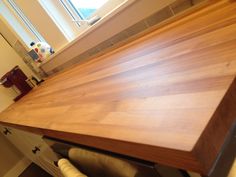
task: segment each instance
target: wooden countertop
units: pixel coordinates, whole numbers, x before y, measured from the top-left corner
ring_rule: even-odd
[[[209,5],[173,23],[166,25],[143,37],[120,48],[70,69],[50,78],[38,88],[0,114],[0,123],[50,136],[123,154],[163,164],[207,174],[216,158],[220,150],[229,130],[236,118],[236,87],[235,83],[236,65],[236,1],[223,0],[221,1],[214,1]]]

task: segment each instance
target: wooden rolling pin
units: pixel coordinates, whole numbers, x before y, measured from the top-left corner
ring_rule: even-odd
[[[82,173],[75,167],[71,164],[69,160],[62,158],[64,159],[60,159],[58,162],[58,166],[61,171],[61,172],[64,176],[65,177],[87,177],[86,175]]]

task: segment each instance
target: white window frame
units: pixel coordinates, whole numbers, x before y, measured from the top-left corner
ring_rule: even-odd
[[[2,0],[3,6],[0,8],[3,8],[8,14],[6,15],[2,14],[2,16],[6,22],[10,25],[15,32],[19,39],[20,38],[22,42],[23,41],[28,48],[30,48],[30,43],[33,42],[45,41],[45,40],[36,29],[22,11],[17,5],[14,0]]]
[[[65,8],[72,18],[72,21],[73,19],[76,23],[76,20],[89,20],[85,18],[81,12],[77,10],[75,6],[71,1],[72,0],[59,0],[64,6]],[[99,9],[93,13],[92,16],[88,17],[91,18],[94,16],[98,15],[97,11],[99,10]],[[80,26],[80,23],[77,22],[79,26]],[[107,2],[104,4],[109,3],[109,1]]]
[[[73,20],[76,22],[76,20],[80,19],[78,20],[83,20],[83,18],[77,14],[76,10],[70,2],[69,0],[59,0],[60,2],[63,6],[72,19]],[[79,27],[81,26],[79,25],[81,24],[77,23]]]
[[[65,8],[66,8],[63,3],[65,0],[62,2],[59,0],[38,0],[39,3],[57,26],[58,28],[69,42],[75,39],[78,35],[81,29],[78,23],[74,23],[72,17]]]
[[[17,5],[14,1],[15,0],[7,0],[7,1],[14,11],[25,25],[34,35],[38,40],[39,41],[45,41],[45,40],[41,35],[32,24],[29,20],[23,13],[22,11]]]
[[[130,4],[130,2],[134,2],[136,0],[109,0],[101,7],[94,12],[89,18],[85,19],[84,20],[83,15],[79,14],[75,6],[69,1],[71,0],[37,0],[40,4],[48,14],[69,42],[73,41],[74,40],[87,29],[89,28],[90,24],[88,24],[88,20],[96,16],[101,18],[109,16],[115,11],[121,6],[123,6],[125,3]]]
[[[76,8],[70,0],[66,0],[65,2],[67,5],[68,9],[66,9],[72,13],[75,20],[81,19],[79,20],[85,20],[85,18],[83,16]],[[59,0],[62,1],[64,0]]]
[[[136,0],[109,0],[106,2],[99,8],[90,16],[86,19],[76,8],[71,1],[72,0],[58,0],[64,2],[67,8],[66,9],[71,15],[73,20],[75,21],[78,20],[87,21],[91,19],[96,16],[101,18],[105,18],[103,17],[107,16],[117,9],[119,7],[123,5],[129,1],[129,3],[131,3]]]

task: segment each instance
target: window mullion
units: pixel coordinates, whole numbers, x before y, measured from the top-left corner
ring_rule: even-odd
[[[74,21],[77,25],[79,28],[81,26],[79,22],[77,22],[78,19],[82,19],[81,18],[77,13],[76,11],[75,13],[75,10],[68,1],[60,0],[59,0],[63,6],[69,14],[71,17],[73,22]]]
[[[80,19],[83,20],[85,19],[82,13],[78,10],[76,8],[72,2],[70,1],[72,0],[67,0],[72,9],[76,12],[77,16],[79,16]]]

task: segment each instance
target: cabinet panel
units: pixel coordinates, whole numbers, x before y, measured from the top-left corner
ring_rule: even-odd
[[[55,166],[52,162],[53,161],[48,161],[48,159],[47,159],[42,156],[39,157],[38,156],[35,160],[35,163],[38,165],[50,174],[55,177],[63,177],[63,176],[60,171],[58,167]]]
[[[58,157],[56,155],[47,144],[43,141],[42,136],[31,133],[16,129],[3,126],[0,126],[0,130],[3,135],[20,151],[28,158],[33,162],[55,177],[61,177],[61,174],[59,168],[54,165],[54,161],[58,161]]]
[[[18,133],[14,131],[16,130],[8,127],[2,127],[1,125],[1,131],[8,140],[23,154],[28,158],[31,160],[32,160],[31,148],[25,139],[17,134]],[[9,133],[6,133],[7,132]]]

